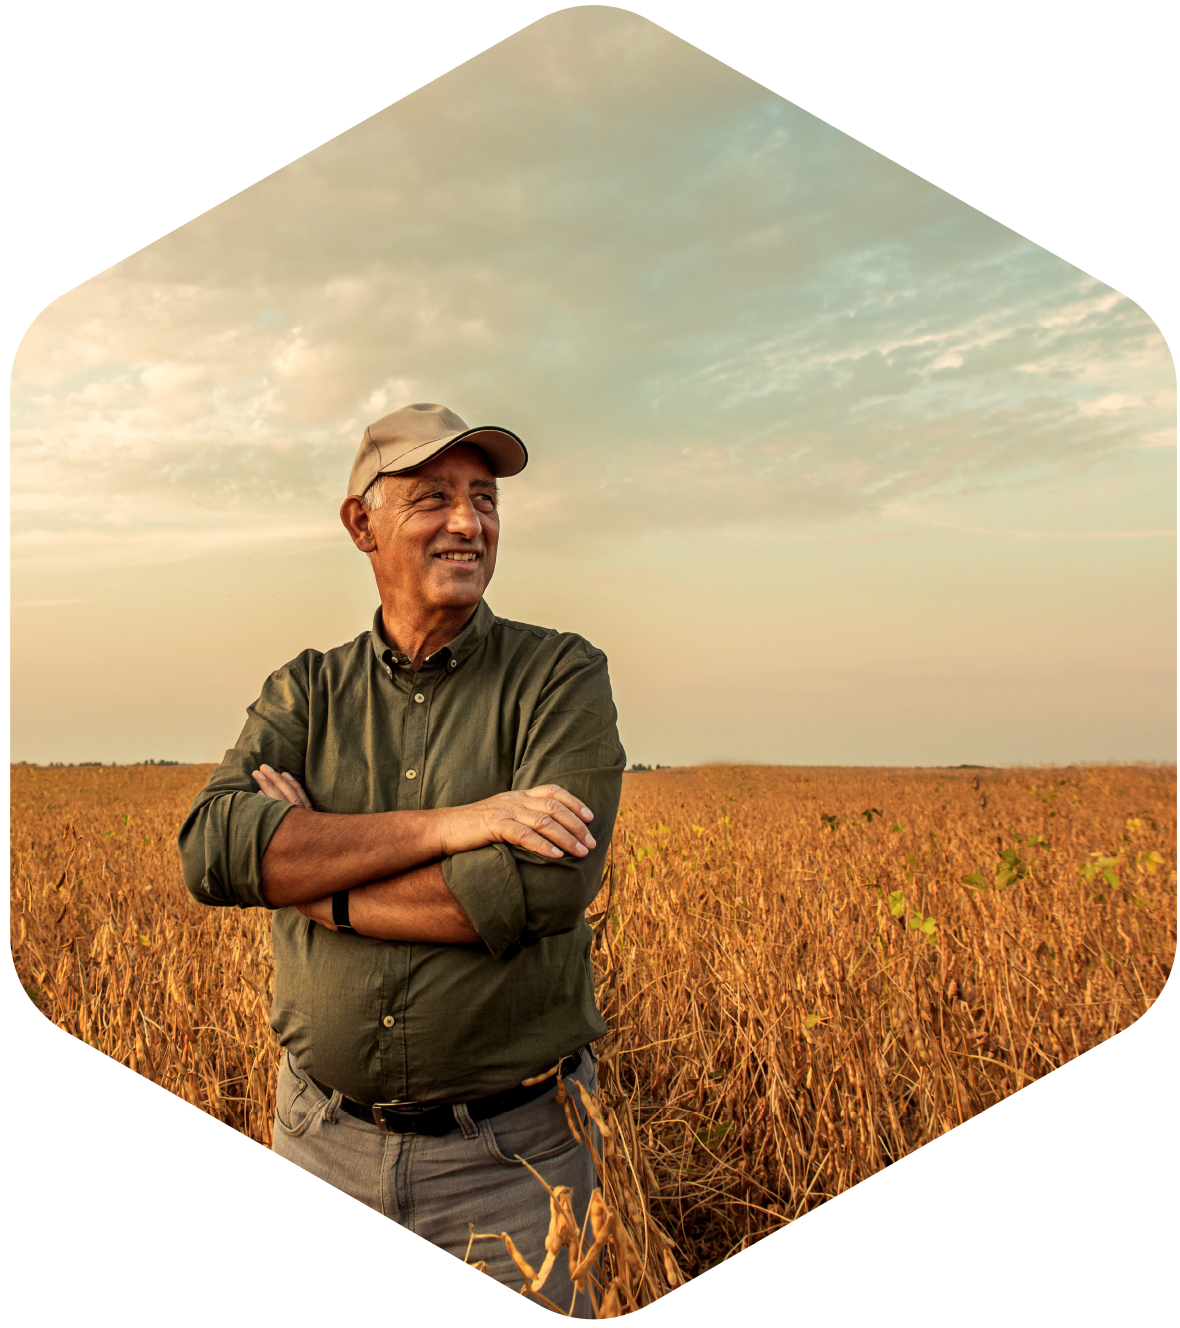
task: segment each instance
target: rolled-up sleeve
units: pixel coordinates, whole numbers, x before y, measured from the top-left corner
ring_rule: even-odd
[[[308,702],[306,661],[301,657],[271,675],[256,702],[247,709],[247,721],[238,740],[195,799],[178,837],[184,885],[198,902],[211,906],[270,907],[261,891],[261,862],[269,841],[291,805],[260,795],[251,775],[263,762],[303,781],[306,755]]]
[[[519,740],[513,790],[521,790],[556,783],[582,800],[595,814],[590,826],[597,845],[584,859],[567,854],[556,861],[500,843],[444,859],[441,867],[448,887],[494,956],[499,957],[512,944],[528,945],[542,938],[574,930],[599,889],[618,807],[626,758],[617,733],[617,716],[611,692],[606,656],[576,637],[555,663],[539,696],[526,729]]]

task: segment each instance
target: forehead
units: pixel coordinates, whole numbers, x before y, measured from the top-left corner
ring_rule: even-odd
[[[416,469],[405,472],[399,477],[408,481],[412,487],[421,483],[442,482],[458,485],[467,484],[485,484],[495,487],[495,478],[484,453],[476,447],[466,444],[460,444],[445,451]]]

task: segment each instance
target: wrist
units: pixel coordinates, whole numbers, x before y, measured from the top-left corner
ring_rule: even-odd
[[[457,850],[454,846],[454,808],[435,809],[427,815],[433,816],[433,823],[429,828],[429,832],[424,838],[431,856],[425,860],[436,860],[451,856]]]
[[[347,934],[355,934],[355,928],[350,924],[349,905],[349,888],[334,892],[331,899],[331,911],[333,923],[337,931]]]

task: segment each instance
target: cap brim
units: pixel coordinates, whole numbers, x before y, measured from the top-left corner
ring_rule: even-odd
[[[528,461],[527,450],[521,440],[512,432],[497,426],[481,426],[423,444],[403,454],[394,461],[380,470],[378,474],[397,474],[415,469],[459,443],[468,443],[479,448],[488,458],[492,472],[498,479],[514,476],[524,469]]]

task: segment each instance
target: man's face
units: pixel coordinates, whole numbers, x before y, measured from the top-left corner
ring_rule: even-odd
[[[461,443],[412,472],[384,478],[384,505],[365,514],[373,547],[369,551],[382,597],[387,589],[401,606],[439,609],[475,607],[494,572],[499,529],[496,483],[482,451]]]

